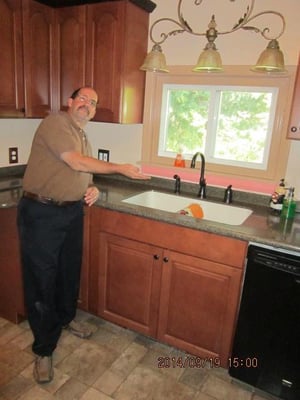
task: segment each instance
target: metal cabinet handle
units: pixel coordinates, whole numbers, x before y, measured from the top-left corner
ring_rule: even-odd
[[[157,254],[156,254],[152,257],[156,260],[160,259],[159,258],[159,255]]]
[[[163,260],[166,264],[169,260],[169,258],[168,257],[164,257]]]

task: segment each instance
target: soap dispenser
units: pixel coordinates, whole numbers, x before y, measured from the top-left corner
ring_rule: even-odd
[[[281,215],[284,218],[291,219],[295,216],[296,206],[296,202],[294,199],[294,192],[295,188],[294,187],[290,187],[288,190],[287,196],[285,198],[283,202],[283,205]]]
[[[276,214],[280,214],[283,206],[283,203],[285,195],[285,189],[286,191],[284,180],[285,179],[281,179],[279,184],[275,189],[271,197],[270,203],[270,207]]]

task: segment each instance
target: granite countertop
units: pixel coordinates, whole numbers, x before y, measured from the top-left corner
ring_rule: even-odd
[[[95,206],[101,207],[159,221],[234,238],[284,249],[300,252],[300,213],[296,214],[295,218],[291,220],[283,219],[271,213],[267,203],[270,197],[234,191],[233,205],[252,209],[253,212],[242,225],[229,225],[192,217],[130,204],[122,202],[123,199],[147,190],[155,190],[173,194],[174,181],[170,180],[154,178],[148,181],[133,181],[124,177],[96,176],[95,183],[100,191],[100,196]],[[0,208],[16,207],[22,194],[22,179],[16,177],[0,179]],[[182,183],[181,196],[197,199],[197,185]],[[207,187],[207,200],[221,202],[224,189]]]
[[[4,208],[13,207],[17,206],[20,196],[21,198],[22,192],[22,177],[14,177],[0,178],[0,208]]]
[[[252,242],[295,251],[300,252],[300,214],[296,214],[295,219],[283,219],[278,216],[271,213],[268,205],[260,204],[255,198],[248,194],[250,202],[246,203],[242,201],[234,201],[232,205],[249,208],[254,211],[241,226],[218,223],[192,217],[129,204],[121,201],[124,199],[147,190],[156,190],[168,193],[174,193],[167,185],[160,187],[152,186],[150,182],[146,184],[135,184],[125,181],[115,181],[108,179],[99,178],[96,182],[100,192],[100,196],[96,205],[109,209],[177,225],[231,237]],[[197,199],[197,195],[182,191],[180,195]],[[208,187],[207,194],[207,200],[217,201],[219,202],[223,200],[208,197],[210,192]],[[175,182],[170,181],[172,189]],[[265,197],[262,202],[265,203]],[[223,196],[224,190],[221,191]]]

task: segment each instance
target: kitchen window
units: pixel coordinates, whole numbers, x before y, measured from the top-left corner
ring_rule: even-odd
[[[184,66],[172,67],[169,74],[147,73],[142,154],[142,164],[158,167],[172,167],[177,153],[181,151],[187,161],[198,151],[204,152],[206,160],[206,171],[212,173],[274,181],[284,177],[288,156],[289,142],[286,138],[295,75],[292,70],[285,74],[254,74],[245,66],[227,68],[226,72],[218,74],[194,74]]]
[[[207,162],[260,169],[266,169],[277,101],[278,88],[272,88],[228,86],[222,87],[217,86],[183,85],[163,85],[161,118],[158,155],[162,157],[175,157],[177,153],[183,153],[185,158],[190,159],[197,151],[201,151],[205,155]]]

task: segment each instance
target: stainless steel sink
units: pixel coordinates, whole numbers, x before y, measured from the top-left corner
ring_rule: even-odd
[[[183,209],[187,207],[191,204],[199,204],[203,211],[203,219],[206,220],[232,225],[240,225],[252,214],[252,210],[246,208],[238,207],[230,205],[195,199],[195,198],[184,197],[177,195],[163,193],[151,190],[153,191],[146,191],[136,195],[127,198],[121,201],[126,203],[150,208],[174,213],[178,213]]]

